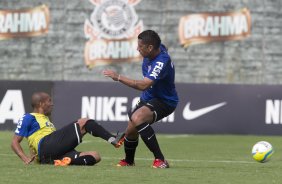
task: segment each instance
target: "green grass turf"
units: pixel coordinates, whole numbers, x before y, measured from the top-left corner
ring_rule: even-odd
[[[14,154],[10,148],[10,144],[13,132],[2,131],[0,134],[0,174],[0,183],[15,184],[36,184],[43,183],[62,184],[73,183],[117,184],[121,183],[126,184],[162,184],[166,183],[173,184],[242,184],[250,184],[281,183],[282,174],[282,137],[278,136],[245,136],[223,135],[157,135],[162,150],[171,167],[168,169],[155,169],[151,168],[153,157],[141,140],[136,155],[136,166],[123,168],[114,166],[118,161],[123,158],[123,148],[116,149],[105,141],[89,136],[84,136],[84,142],[78,146],[77,150],[81,151],[94,150],[98,151],[102,157],[102,161],[96,165],[88,167],[80,166],[56,167],[49,165],[40,165],[36,164],[24,165],[18,157]],[[269,141],[273,146],[275,151],[270,161],[266,163],[259,163],[253,160],[251,154],[251,149],[255,142],[263,140]],[[26,141],[24,141],[24,149],[27,150]]]

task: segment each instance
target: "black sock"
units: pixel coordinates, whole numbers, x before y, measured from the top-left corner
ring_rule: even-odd
[[[89,155],[83,155],[85,156],[81,156],[71,161],[71,164],[74,165],[87,165],[91,166],[95,164],[96,162],[96,160],[93,156]]]
[[[132,164],[134,163],[134,159],[136,150],[136,148],[138,145],[138,137],[136,140],[130,139],[126,137],[125,138],[124,145],[125,155],[125,159],[127,163]]]
[[[96,137],[99,137],[109,142],[113,141],[115,139],[113,135],[100,125],[94,120],[88,120],[85,125],[85,128],[86,132]]]
[[[136,128],[141,136],[142,139],[151,152],[153,153],[156,159],[159,159],[164,160],[164,157],[161,151],[153,129],[148,123],[143,123],[143,124],[136,126]]]

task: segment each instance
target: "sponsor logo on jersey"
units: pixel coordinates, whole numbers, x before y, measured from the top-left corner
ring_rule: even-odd
[[[179,38],[180,42],[184,47],[188,47],[189,45],[217,41],[236,40],[243,39],[251,34],[251,20],[250,11],[245,8],[239,11],[223,13],[211,13],[193,14],[187,15],[181,18],[179,24]]]
[[[143,22],[139,20],[134,8],[141,0],[89,0],[94,6],[95,4],[95,8],[90,17],[90,20],[86,19],[84,26],[84,30],[85,36],[88,40],[85,45],[84,58],[85,56],[85,63],[90,69],[96,65],[108,64],[113,62],[136,61],[140,61],[140,55],[136,48],[137,48],[137,36],[143,29]]]
[[[161,62],[156,62],[156,64],[150,75],[151,76],[155,78],[156,79],[160,73],[162,69],[164,64]]]
[[[0,40],[17,37],[28,37],[37,36],[48,33],[49,23],[49,9],[46,5],[42,5],[34,8],[29,9],[15,10],[0,10]]]

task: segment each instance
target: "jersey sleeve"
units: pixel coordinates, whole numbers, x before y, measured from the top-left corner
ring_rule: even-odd
[[[31,125],[34,118],[34,117],[29,114],[25,114],[22,118],[19,119],[16,130],[15,129],[15,134],[22,137],[28,137],[29,135],[29,130]]]

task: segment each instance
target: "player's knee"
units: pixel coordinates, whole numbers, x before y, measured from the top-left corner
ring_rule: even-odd
[[[85,118],[80,118],[82,119],[78,119],[77,122],[81,128],[85,126],[86,122],[90,120],[91,119]]]
[[[87,124],[92,124],[88,122],[92,122],[96,123],[93,119],[83,118],[79,119],[77,122],[79,125],[80,129],[83,135],[84,134],[87,132]]]
[[[97,163],[101,161],[101,157],[99,153],[95,151],[93,151],[90,153],[92,157],[93,156],[95,158],[96,162]]]
[[[140,115],[135,113],[131,116],[131,123],[134,127],[138,125],[141,120]]]
[[[134,126],[135,127],[141,124],[146,122],[150,123],[152,121],[148,120],[152,118],[147,117],[142,114],[138,113],[134,113],[132,117],[131,123],[133,127]]]
[[[79,125],[80,129],[84,129],[86,122],[90,119],[86,118],[82,118],[77,120],[77,124]]]

